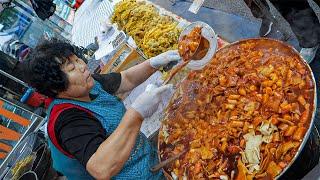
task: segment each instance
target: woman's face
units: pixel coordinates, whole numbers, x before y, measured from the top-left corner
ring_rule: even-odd
[[[83,60],[79,58],[75,55],[71,55],[68,60],[62,65],[61,70],[66,73],[69,82],[68,87],[65,91],[58,93],[58,97],[62,98],[77,99],[82,98],[89,97],[89,93],[94,84],[94,80],[91,76],[87,66]]]

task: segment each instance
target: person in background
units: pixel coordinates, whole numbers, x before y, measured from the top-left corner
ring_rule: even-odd
[[[0,12],[4,9],[9,8],[7,7],[12,7],[12,2],[11,4],[12,0],[0,0],[1,8],[0,7]]]
[[[39,18],[44,21],[53,15],[56,9],[56,5],[53,2],[53,0],[30,0],[32,5],[32,7],[36,13]]]
[[[124,105],[115,95],[128,92],[143,82],[159,68],[166,65],[170,62],[180,60],[180,56],[176,50],[172,50],[159,55],[120,73],[101,74],[90,74],[84,61],[75,54],[74,49],[70,44],[56,40],[52,40],[44,43],[35,48],[24,62],[25,73],[28,74],[28,83],[39,92],[53,99],[47,110],[48,118],[48,141],[52,156],[54,168],[70,180],[93,179],[157,179],[162,178],[162,172],[153,173],[148,169],[158,163],[156,148],[151,145],[146,137],[140,133],[140,128],[144,119],[151,116],[156,110],[163,93],[171,89],[172,85],[157,87],[153,85],[147,87],[144,91],[127,110]]]
[[[296,36],[299,42],[301,48],[300,53],[309,64],[314,58],[319,47],[320,39],[320,25],[319,20],[312,8],[310,6],[307,0],[269,0],[274,6],[286,20],[290,25],[292,30]],[[262,19],[262,22],[259,34],[263,37],[268,35],[271,31],[273,26],[277,21],[270,11],[270,8],[266,0],[244,0],[247,5],[250,9],[254,17]],[[319,6],[320,0],[314,0]]]

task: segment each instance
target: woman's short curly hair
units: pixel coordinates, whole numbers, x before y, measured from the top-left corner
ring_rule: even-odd
[[[39,92],[49,97],[56,97],[59,92],[66,90],[68,86],[68,82],[67,75],[61,70],[61,66],[68,60],[70,56],[74,55],[74,47],[68,43],[54,39],[52,40],[43,42],[34,49],[28,56],[24,64],[24,68],[27,80],[29,84]]]

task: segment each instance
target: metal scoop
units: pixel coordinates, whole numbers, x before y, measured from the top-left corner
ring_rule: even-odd
[[[159,171],[162,168],[171,163],[175,160],[177,159],[187,152],[187,149],[186,149],[181,152],[171,157],[164,161],[163,161],[156,165],[151,168],[150,167],[150,171],[155,172]]]
[[[180,64],[171,70],[169,75],[165,80],[163,84],[165,85],[166,84],[182,69],[192,60],[193,60],[197,61],[202,59],[207,53],[209,49],[210,45],[209,41],[201,35],[201,37],[200,42],[195,51],[191,57],[192,58],[186,59],[188,60],[183,60],[184,62]],[[180,40],[179,43],[181,42]]]

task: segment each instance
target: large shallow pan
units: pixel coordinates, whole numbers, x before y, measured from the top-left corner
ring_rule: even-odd
[[[297,58],[302,64],[304,64],[309,74],[312,79],[314,91],[313,96],[313,107],[311,107],[312,113],[311,111],[311,116],[309,116],[310,120],[309,122],[310,122],[307,132],[306,132],[304,137],[297,152],[291,161],[275,179],[279,179],[292,165],[301,153],[308,139],[313,127],[316,113],[317,101],[317,97],[316,84],[314,76],[310,67],[299,53],[291,46],[281,41],[265,38],[249,38],[251,39],[246,39],[234,42],[220,49],[216,52],[216,54],[222,51],[223,52],[227,51],[238,45],[250,42],[257,42],[261,44],[261,48],[266,48],[267,49],[272,48],[276,50],[277,52]],[[158,157],[160,162],[161,161],[160,154],[160,145],[161,141],[160,138],[160,134],[159,132],[158,143],[158,147],[159,151]],[[172,179],[171,175],[163,169],[165,175],[167,179]],[[171,100],[172,101],[173,100],[175,96],[173,96]],[[160,131],[162,131],[162,127],[161,126]]]

